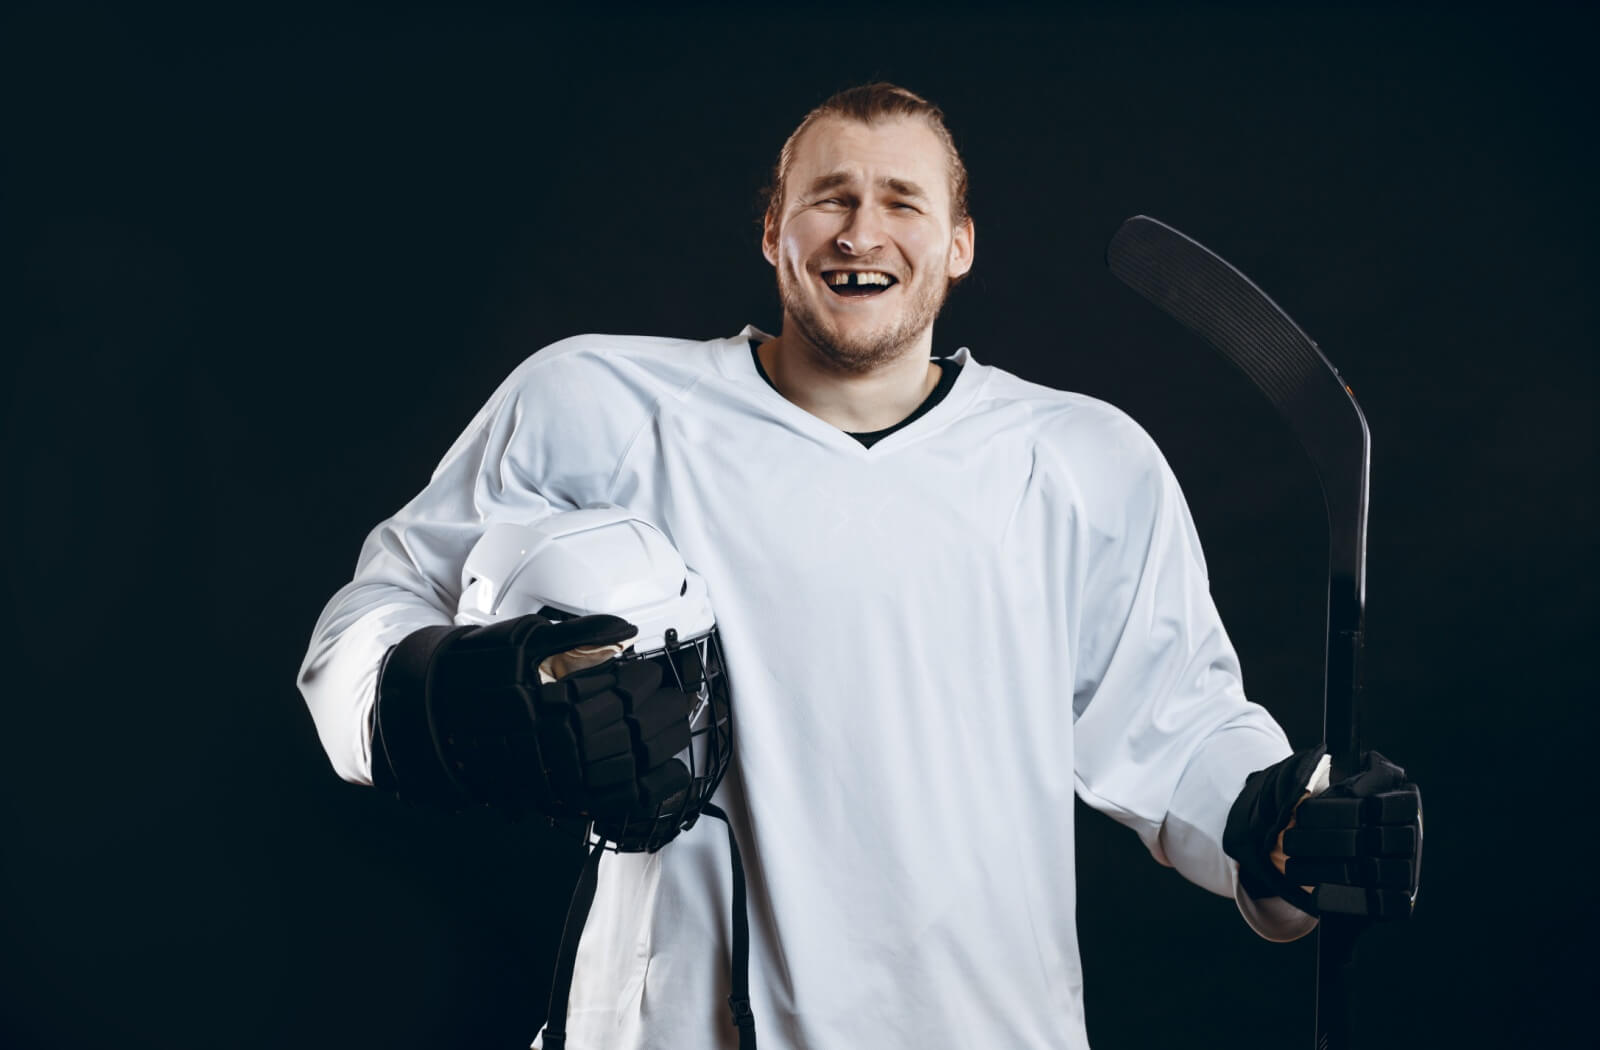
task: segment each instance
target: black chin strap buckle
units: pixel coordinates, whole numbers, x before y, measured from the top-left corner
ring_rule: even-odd
[[[736,1027],[742,1030],[754,1030],[754,1018],[748,998],[735,995],[731,995],[728,1000],[732,1013],[733,1022]]]

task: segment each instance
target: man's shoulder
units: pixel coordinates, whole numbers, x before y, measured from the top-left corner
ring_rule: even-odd
[[[697,340],[681,338],[590,333],[571,336],[545,346],[531,354],[512,372],[512,377],[538,381],[546,371],[558,371],[568,374],[648,376],[667,383],[677,380],[692,382],[716,363],[718,352],[726,349],[728,339]]]
[[[602,413],[630,417],[683,394],[722,366],[730,345],[730,339],[700,340],[628,335],[582,334],[559,340],[532,352],[505,377],[486,407],[493,412],[516,404],[549,415]]]
[[[985,396],[998,410],[1026,414],[1030,431],[1039,443],[1069,454],[1113,451],[1121,456],[1140,458],[1159,454],[1153,441],[1142,427],[1124,411],[1111,403],[1087,394],[1052,387],[1025,379],[998,368],[991,368],[989,381],[985,386]]]
[[[519,459],[530,476],[552,478],[556,459],[567,474],[580,477],[609,471],[633,439],[663,405],[671,404],[719,366],[719,353],[726,355],[730,340],[701,341],[624,335],[586,334],[563,339],[535,351],[512,370],[481,408],[446,457],[447,462],[486,433],[507,455]]]
[[[1147,431],[1126,412],[1111,403],[1089,395],[1045,386],[998,371],[987,387],[988,395],[1002,405],[1008,402],[1007,414],[1017,413],[1009,422],[1021,430],[1031,458],[1033,475],[1063,487],[1104,529],[1124,530],[1128,516],[1150,515],[1171,474],[1164,456]]]

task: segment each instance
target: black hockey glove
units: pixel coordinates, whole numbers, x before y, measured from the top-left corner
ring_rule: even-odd
[[[406,637],[390,651],[380,672],[372,744],[374,785],[409,801],[459,808],[482,803],[515,813],[531,808],[550,816],[615,821],[646,816],[689,783],[689,771],[676,755],[690,745],[689,714],[694,697],[662,681],[663,671],[654,661],[614,659],[542,685],[538,667],[547,658],[576,649],[627,642],[637,629],[615,616],[588,616],[558,623],[528,615],[480,627],[427,627]]]
[[[1361,769],[1324,792],[1300,802],[1325,748],[1303,750],[1272,766],[1251,774],[1229,813],[1223,837],[1224,851],[1240,863],[1240,882],[1250,897],[1281,897],[1311,915],[1332,912],[1381,919],[1402,919],[1410,917],[1420,870],[1422,833],[1420,793],[1401,769],[1376,752],[1363,752]],[[1271,859],[1280,833],[1287,866],[1281,875]]]

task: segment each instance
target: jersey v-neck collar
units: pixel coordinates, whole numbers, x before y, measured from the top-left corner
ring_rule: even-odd
[[[884,428],[868,432],[843,431],[848,436],[855,439],[868,449],[876,442],[901,429],[923,416],[949,394],[961,369],[961,364],[952,359],[931,359],[940,369],[940,377],[935,387],[913,411],[900,421]],[[759,341],[753,338],[749,342],[752,362],[758,374],[773,390],[778,391],[776,386],[760,361],[758,351]]]
[[[783,421],[832,445],[866,457],[896,448],[922,434],[943,425],[955,416],[975,393],[979,382],[977,363],[964,346],[946,358],[931,359],[940,365],[942,374],[936,387],[918,408],[900,422],[880,431],[858,434],[841,430],[783,397],[761,367],[755,347],[774,337],[752,325],[747,325],[738,335],[726,341],[723,371],[731,377],[759,388],[759,398]]]

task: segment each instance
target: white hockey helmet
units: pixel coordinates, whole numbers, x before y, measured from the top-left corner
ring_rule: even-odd
[[[487,528],[465,560],[456,623],[478,625],[535,612],[554,621],[594,614],[616,615],[640,629],[619,659],[645,659],[659,662],[668,680],[698,698],[690,714],[691,746],[678,756],[691,771],[688,789],[669,798],[653,815],[615,825],[597,825],[593,830],[613,848],[625,852],[653,851],[694,823],[726,772],[732,749],[731,709],[715,620],[704,580],[687,567],[680,553],[660,530],[622,507],[605,506],[558,513],[528,524],[497,522]]]
[[[469,554],[463,569],[463,587],[456,618],[459,623],[479,624],[549,609],[568,617],[604,613],[622,616],[640,628],[632,646],[641,653],[661,649],[667,629],[675,629],[681,642],[701,637],[716,625],[704,581],[687,567],[677,549],[657,528],[621,507],[598,507],[555,514],[530,524],[492,523]]]

